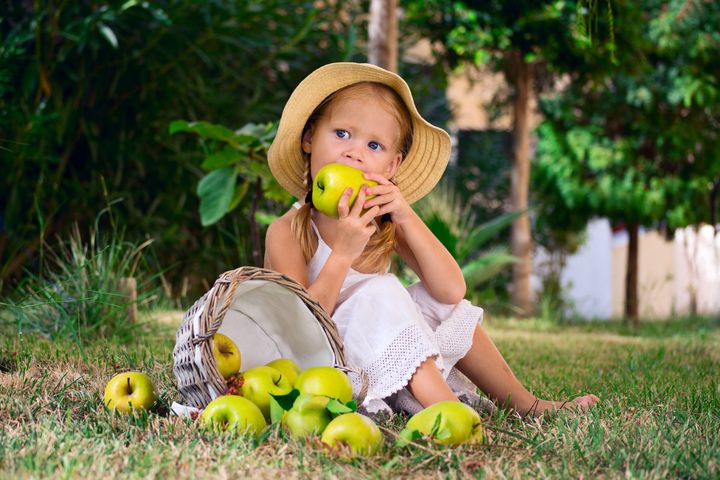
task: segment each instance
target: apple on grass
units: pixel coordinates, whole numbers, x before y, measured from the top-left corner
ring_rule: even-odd
[[[296,381],[295,388],[302,394],[320,395],[339,400],[341,403],[346,403],[352,400],[352,384],[348,376],[340,370],[333,367],[325,366],[311,367],[301,372]]]
[[[282,424],[286,431],[290,433],[293,438],[301,438],[313,435],[320,435],[332,419],[331,412],[326,408],[330,399],[324,396],[305,394],[301,394],[295,401],[291,409],[284,413],[282,420]]]
[[[216,398],[207,405],[200,415],[200,420],[201,424],[214,430],[225,431],[231,430],[250,433],[256,437],[260,435],[267,425],[266,421],[261,411],[254,403],[247,399],[236,395],[225,395]]]
[[[292,360],[288,358],[279,358],[268,363],[265,365],[274,368],[281,372],[289,381],[292,386],[294,386],[298,376],[301,371],[300,367]]]
[[[241,365],[241,353],[235,343],[230,338],[225,335],[220,333],[213,334],[212,345],[213,355],[215,359],[218,370],[222,376],[226,380],[232,375],[240,371]]]
[[[370,186],[368,187],[377,186],[376,182],[364,178],[364,172],[351,166],[337,163],[332,163],[324,166],[317,172],[313,181],[312,200],[314,207],[319,211],[328,216],[338,218],[338,204],[342,195],[346,188],[351,187],[353,190],[349,203],[351,208],[363,184]]]
[[[331,447],[339,445],[345,445],[349,447],[353,455],[373,455],[380,449],[384,441],[384,437],[376,424],[369,418],[363,415],[356,413],[347,413],[336,417],[327,425],[321,437],[321,441]]]
[[[248,370],[242,373],[243,378],[241,391],[242,396],[256,404],[262,413],[266,420],[270,421],[270,395],[282,396],[289,393],[293,388],[289,381],[281,372],[274,368],[267,366],[260,366]]]
[[[133,410],[145,410],[150,408],[154,404],[157,399],[153,384],[148,376],[142,372],[133,371],[120,373],[111,378],[105,388],[103,401],[106,407],[112,410],[116,410],[122,413],[129,413]]]
[[[456,445],[467,443],[483,443],[483,430],[481,420],[478,412],[462,402],[456,401],[444,401],[432,405],[417,413],[407,422],[406,427],[400,434],[400,444],[426,437],[439,444]]]

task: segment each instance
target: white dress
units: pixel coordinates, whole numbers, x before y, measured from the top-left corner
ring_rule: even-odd
[[[421,282],[405,288],[394,274],[364,274],[351,268],[341,288],[335,311],[332,317],[343,340],[345,356],[348,364],[363,369],[368,375],[368,391],[362,406],[369,414],[390,410],[389,405],[396,409],[414,413],[422,408],[405,388],[415,371],[427,358],[432,357],[453,390],[475,404],[481,399],[475,395],[475,386],[454,367],[470,348],[474,330],[483,317],[483,310],[465,300],[455,305],[442,304],[433,299]],[[309,265],[309,281],[314,283],[332,251],[323,240],[313,221],[312,226],[318,238],[318,247]],[[359,388],[359,379],[353,378],[354,387]]]

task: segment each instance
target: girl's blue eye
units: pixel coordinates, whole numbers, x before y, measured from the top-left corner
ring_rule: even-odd
[[[372,141],[368,143],[368,147],[373,150],[375,151],[379,151],[382,148],[380,144],[376,142]]]
[[[350,134],[346,131],[341,129],[339,129],[335,131],[337,137],[340,138],[347,138],[349,135]]]

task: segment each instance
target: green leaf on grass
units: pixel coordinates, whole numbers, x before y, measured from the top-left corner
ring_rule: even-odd
[[[327,410],[334,415],[338,415],[346,413],[350,413],[355,410],[344,404],[336,399],[330,399],[326,405]]]
[[[442,428],[434,437],[435,439],[440,440],[444,440],[450,438],[452,435],[451,431],[447,428]]]
[[[270,400],[270,416],[271,424],[280,423],[285,412],[285,411],[273,395],[271,393]]]
[[[438,413],[437,417],[436,417],[432,428],[430,433],[430,437],[435,439],[437,435],[439,430],[440,430],[440,426],[442,418],[442,413]]]
[[[417,430],[413,429],[408,429],[406,428],[399,433],[395,443],[396,446],[401,448],[407,446],[410,442],[414,442],[424,438],[421,432]]]
[[[271,397],[276,400],[281,408],[286,411],[291,409],[295,401],[300,394],[299,390],[293,388],[289,393],[281,395],[276,395],[270,394]]]

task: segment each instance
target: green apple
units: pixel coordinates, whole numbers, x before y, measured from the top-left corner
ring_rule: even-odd
[[[326,408],[327,404],[330,399],[328,397],[308,394],[301,394],[295,401],[291,409],[283,415],[282,423],[284,428],[295,438],[302,438],[311,435],[322,434],[325,428],[330,422],[332,418],[331,414]]]
[[[225,335],[220,333],[215,333],[212,338],[213,344],[213,353],[218,370],[225,380],[232,375],[240,371],[241,365],[241,354],[237,346],[230,338]]]
[[[483,429],[479,414],[473,409],[467,405],[458,401],[444,401],[432,405],[417,413],[407,422],[406,427],[400,435],[406,438],[416,431],[426,437],[430,437],[434,442],[442,444],[455,445],[466,443],[483,443]]]
[[[266,365],[276,369],[282,373],[290,382],[294,386],[298,376],[301,370],[299,366],[292,360],[287,358],[281,358],[272,361],[266,364]]]
[[[242,396],[253,402],[259,407],[266,420],[270,421],[270,395],[284,395],[290,392],[293,388],[289,381],[281,372],[274,368],[267,366],[260,366],[248,370],[242,373],[243,380],[241,388]]]
[[[261,411],[254,403],[247,399],[236,395],[223,395],[213,400],[205,407],[200,416],[200,420],[203,425],[221,431],[233,430],[241,432],[251,433],[256,437],[260,435],[267,425],[266,421]]]
[[[109,409],[118,411],[124,413],[129,413],[134,410],[148,409],[154,404],[157,398],[153,385],[149,377],[144,373],[135,371],[119,373],[110,379],[105,388],[104,395],[104,403]]]
[[[332,163],[324,166],[317,172],[313,181],[312,201],[315,208],[326,215],[337,218],[338,216],[338,204],[342,195],[346,188],[351,187],[353,190],[349,203],[351,208],[363,184],[370,186],[368,187],[377,186],[376,182],[363,178],[364,172],[351,166],[337,163]]]
[[[341,403],[346,403],[352,399],[352,384],[348,376],[340,370],[333,367],[324,366],[309,368],[301,372],[295,383],[295,387],[302,394],[320,395],[339,400]]]
[[[348,445],[354,455],[371,455],[376,453],[383,444],[384,438],[377,425],[369,418],[363,415],[356,413],[347,413],[336,417],[326,427],[321,437],[322,442],[332,447],[339,443]]]

